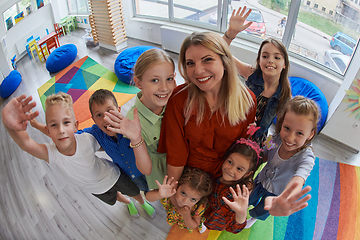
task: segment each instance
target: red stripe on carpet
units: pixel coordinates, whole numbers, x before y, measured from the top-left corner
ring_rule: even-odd
[[[345,164],[340,164],[340,180],[341,186],[340,207],[339,220],[338,235],[337,240],[345,240],[354,239],[355,235],[356,220],[357,198],[356,200],[357,194],[357,190],[356,183],[357,179],[356,172],[354,166],[349,165]]]

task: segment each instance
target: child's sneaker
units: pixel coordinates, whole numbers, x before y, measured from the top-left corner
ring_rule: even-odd
[[[133,202],[131,200],[129,204],[127,204],[128,210],[131,216],[131,217],[138,218],[139,216],[138,210],[136,208]]]
[[[245,229],[247,229],[251,227],[257,220],[256,218],[251,217],[251,218],[247,220],[247,225],[246,223]]]
[[[201,234],[205,232],[207,230],[206,226],[202,223],[202,226],[201,231],[199,228],[199,233]]]
[[[143,208],[148,214],[151,218],[155,218],[156,212],[153,206],[150,204],[145,200],[144,199],[144,204],[141,204],[141,205]]]

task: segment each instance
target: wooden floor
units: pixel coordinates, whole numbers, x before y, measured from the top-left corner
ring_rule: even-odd
[[[165,211],[159,202],[152,203],[157,212],[155,219],[150,218],[136,201],[135,205],[140,212],[140,218],[134,219],[129,216],[126,205],[118,202],[113,206],[109,206],[90,194],[83,192],[78,188],[67,183],[57,171],[52,169],[43,161],[35,158],[20,149],[12,140],[1,122],[0,127],[0,217],[0,239],[144,239],[165,239],[171,227],[167,224]],[[22,81],[18,89],[7,99],[0,98],[0,110],[2,110],[5,104],[12,98],[23,94],[32,95],[37,104],[37,108],[40,112],[39,121],[44,122],[44,115],[38,95],[37,89],[52,77],[45,68],[45,63],[32,60],[26,55],[17,62],[18,70],[22,75]],[[60,44],[73,43],[78,47],[78,55],[76,60],[87,55],[112,71],[118,53],[97,47],[87,47],[85,42],[81,37],[86,32],[82,29],[60,38]],[[40,143],[49,142],[49,138],[29,126],[28,131],[31,137]],[[151,44],[129,38],[128,47]],[[132,106],[134,102],[133,100],[124,106],[124,112]]]
[[[117,203],[113,206],[109,206],[87,193],[83,192],[78,188],[67,183],[57,171],[50,168],[45,162],[35,158],[24,152],[10,138],[2,124],[0,126],[0,239],[120,239],[165,239],[170,228],[166,221],[166,215],[159,201],[153,204],[157,212],[156,219],[151,219],[139,205],[135,203],[140,213],[140,218],[134,219],[130,218],[126,206],[121,203]],[[17,63],[19,71],[22,75],[23,79],[18,89],[7,99],[0,99],[0,111],[11,98],[24,94],[33,96],[38,105],[36,109],[40,111],[39,121],[44,122],[44,115],[38,95],[37,89],[52,77],[45,68],[45,64],[32,60],[26,55]],[[60,39],[61,45],[68,43],[76,43],[78,50],[78,55],[76,60],[87,55],[112,71],[115,60],[118,54],[114,52],[96,47],[87,46],[81,36],[85,34],[84,30],[78,30]],[[314,139],[314,147],[316,156],[329,160],[359,165],[360,157],[343,147],[320,136]],[[28,132],[35,140],[43,143],[51,140],[36,130],[29,127]],[[128,39],[128,47],[151,44],[137,40]],[[125,113],[133,103],[133,99],[122,108]],[[183,80],[178,72],[176,79],[179,85]],[[177,54],[170,54],[174,58],[177,63]]]

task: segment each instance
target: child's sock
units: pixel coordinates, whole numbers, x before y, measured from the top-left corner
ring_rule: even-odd
[[[151,218],[155,218],[156,212],[153,206],[148,203],[148,202],[144,200],[144,204],[141,204],[141,205]]]
[[[131,199],[129,204],[127,204],[128,210],[131,216],[137,218],[139,217],[139,215],[138,211],[135,206],[133,202],[132,203]]]
[[[247,220],[247,225],[246,223],[245,229],[247,229],[251,227],[257,220],[256,218],[251,217],[251,218]]]

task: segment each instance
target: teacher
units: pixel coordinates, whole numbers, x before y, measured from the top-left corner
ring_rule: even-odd
[[[216,33],[206,32],[199,33],[195,32],[185,39],[180,49],[179,64],[180,72],[186,83],[176,87],[167,105],[162,124],[158,152],[167,153],[167,171],[169,178],[173,177],[178,180],[185,166],[196,167],[210,173],[214,178],[221,175],[222,156],[236,139],[247,136],[247,126],[255,121],[256,107],[256,97],[242,82],[238,77],[233,57],[225,40]]]

